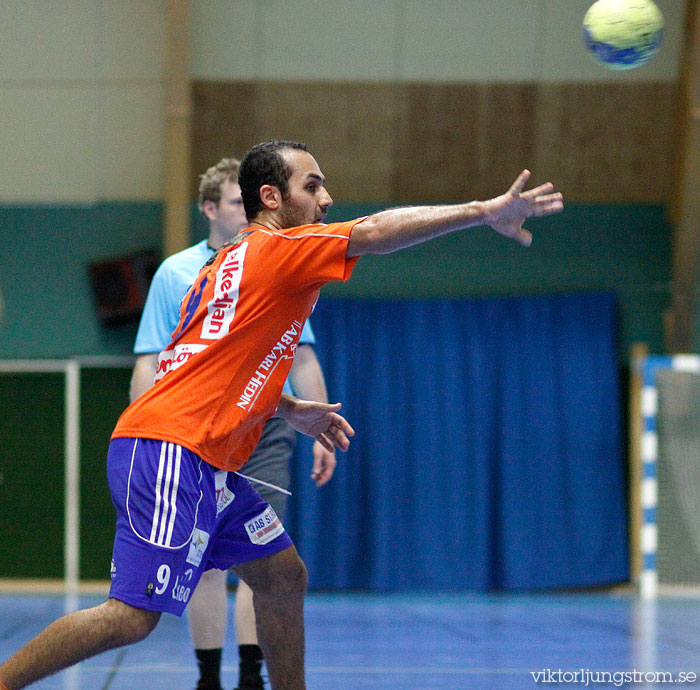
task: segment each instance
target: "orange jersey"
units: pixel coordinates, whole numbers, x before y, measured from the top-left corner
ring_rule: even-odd
[[[294,356],[303,324],[311,313],[323,284],[333,280],[348,280],[357,258],[345,259],[349,235],[360,219],[342,223],[310,225],[275,231],[253,225],[216,253],[203,269],[184,298],[180,310],[180,320],[169,345],[159,356],[155,385],[124,410],[111,437],[142,437],[177,443],[193,451],[210,464],[229,471],[241,468],[257,443],[265,421],[275,413]]]

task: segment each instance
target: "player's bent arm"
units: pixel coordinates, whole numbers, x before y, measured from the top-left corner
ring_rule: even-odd
[[[354,226],[350,236],[346,253],[348,258],[369,253],[379,254],[393,252],[459,230],[482,225],[489,225],[500,234],[514,239],[524,246],[529,246],[532,240],[531,234],[521,226],[527,218],[560,212],[563,208],[562,194],[553,191],[552,183],[546,183],[525,192],[524,187],[530,176],[529,171],[524,170],[505,194],[490,200],[451,205],[411,207],[392,209],[374,214]]]
[[[346,451],[350,444],[349,437],[354,436],[354,429],[342,416],[336,413],[341,407],[341,403],[331,404],[297,399],[293,396],[283,393],[275,413],[284,419],[294,428],[298,431],[314,438],[331,451],[334,446]]]
[[[158,353],[138,354],[132,374],[130,385],[130,402],[133,402],[150,388],[154,382],[154,378],[157,366]]]
[[[298,346],[289,376],[293,390],[300,398],[322,402],[328,402],[327,391],[324,376],[313,346],[307,342]],[[311,478],[319,487],[324,485],[332,479],[337,463],[335,452],[325,448],[321,442],[316,441],[312,447],[313,464],[311,474]]]
[[[305,343],[298,346],[289,374],[289,378],[294,392],[299,398],[321,402],[328,402],[327,391],[322,370],[312,345]]]

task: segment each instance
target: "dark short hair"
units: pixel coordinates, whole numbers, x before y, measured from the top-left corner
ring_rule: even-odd
[[[308,152],[306,145],[298,142],[279,140],[272,140],[257,144],[248,151],[241,162],[238,179],[247,220],[252,221],[264,208],[258,192],[263,185],[274,185],[279,189],[283,196],[286,195],[291,171],[280,153],[285,150],[299,150]]]

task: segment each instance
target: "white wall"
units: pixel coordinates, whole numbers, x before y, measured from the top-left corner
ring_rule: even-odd
[[[481,81],[674,81],[677,75],[681,25],[686,0],[656,0],[667,18],[664,48],[651,63],[631,72],[611,73],[596,65],[583,49],[579,24],[591,0],[250,0],[193,0],[192,33],[192,77],[199,79],[244,80]],[[166,0],[0,0],[0,203],[92,203],[101,199],[152,200],[162,198],[165,22]]]
[[[0,7],[0,120],[3,129],[0,138],[0,203],[89,203],[102,199],[160,199],[162,186],[163,132],[164,0],[2,0]]]
[[[641,68],[621,74],[604,70],[591,59],[584,48],[581,30],[582,18],[593,0],[349,0],[194,0],[192,72],[196,79],[217,79],[409,81],[621,81],[670,81],[676,78],[685,0],[656,0],[666,19],[665,45],[653,61]]]

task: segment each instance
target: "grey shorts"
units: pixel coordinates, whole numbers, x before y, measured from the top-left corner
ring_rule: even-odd
[[[295,431],[283,418],[273,417],[266,422],[260,440],[247,462],[240,470],[242,474],[261,480],[284,489],[288,489],[290,484],[289,464],[296,447],[297,440]],[[284,521],[287,501],[287,495],[252,481],[251,484],[264,500],[272,506],[280,520]]]

